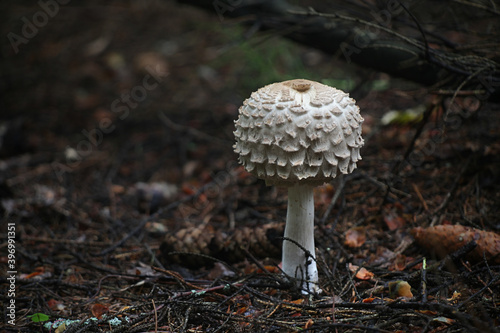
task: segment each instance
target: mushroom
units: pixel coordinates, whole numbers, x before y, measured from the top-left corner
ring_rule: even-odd
[[[282,255],[282,270],[288,276],[296,279],[298,285],[304,293],[321,291],[318,287],[318,272],[316,262],[314,240],[314,195],[313,188],[326,182],[340,174],[352,173],[361,157],[359,151],[364,143],[360,133],[363,120],[353,98],[342,91],[313,81],[302,79],[296,79],[267,85],[252,93],[239,109],[239,116],[235,123],[235,139],[234,151],[239,154],[239,161],[248,172],[265,181],[267,185],[284,186],[288,188],[288,205]]]

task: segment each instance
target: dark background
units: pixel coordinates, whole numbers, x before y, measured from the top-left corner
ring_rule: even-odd
[[[363,133],[366,144],[357,170],[349,177],[337,202],[330,202],[339,186],[335,181],[316,190],[317,248],[332,275],[323,275],[323,289],[347,303],[371,297],[386,297],[388,282],[399,279],[409,281],[416,296],[421,292],[419,271],[423,255],[436,265],[429,279],[430,301],[452,306],[452,291],[460,291],[460,315],[452,316],[448,308],[426,308],[417,298],[418,307],[455,319],[452,325],[432,322],[432,327],[484,331],[483,321],[491,328],[498,324],[498,260],[486,270],[483,262],[457,260],[454,270],[443,272],[441,259],[426,251],[437,244],[416,244],[411,234],[412,228],[434,225],[460,225],[491,234],[493,251],[497,253],[500,209],[499,108],[486,94],[477,77],[458,76],[438,62],[435,77],[424,85],[376,69],[392,60],[378,59],[368,67],[347,61],[341,51],[288,32],[301,25],[295,19],[282,21],[276,13],[259,14],[262,10],[251,6],[247,12],[229,11],[220,17],[210,1],[202,7],[173,1],[150,0],[146,1],[73,1],[53,7],[54,15],[45,14],[40,2],[26,1],[0,4],[2,47],[0,94],[0,212],[4,222],[16,223],[18,286],[17,330],[40,330],[26,316],[40,311],[54,318],[81,319],[95,314],[90,305],[104,304],[111,315],[126,306],[137,306],[153,297],[161,303],[157,291],[168,293],[190,290],[189,286],[176,284],[172,276],[153,271],[150,266],[163,267],[205,287],[218,279],[231,279],[214,268],[213,261],[169,257],[163,248],[222,256],[215,249],[239,242],[212,239],[210,235],[241,234],[245,242],[253,242],[253,231],[268,226],[278,234],[286,213],[286,189],[267,187],[237,165],[237,155],[232,151],[234,122],[244,99],[264,84],[296,78],[312,79],[348,91],[356,99],[364,118]],[[497,74],[498,13],[459,6],[453,1],[431,7],[420,2],[409,8],[427,31],[433,48],[473,61],[479,55],[492,62],[488,73]],[[240,278],[258,270],[251,258],[270,267],[279,265],[279,239],[268,238],[278,253],[261,253],[255,248],[237,255],[219,257],[237,269]],[[384,10],[385,3],[373,1],[360,8],[340,1],[295,2],[302,7],[314,6],[318,11],[346,13],[370,20],[370,10]],[[178,311],[174,326],[216,328],[227,319],[188,317],[184,303],[165,303],[163,310]],[[401,312],[392,312],[379,321],[394,321],[387,329],[421,329],[431,324],[432,314],[419,315],[412,324],[397,319]],[[418,28],[402,24],[413,21],[407,12],[395,18],[390,28],[417,40],[422,35]],[[346,267],[347,263],[363,265],[375,273],[375,280],[353,282]],[[147,280],[147,288],[118,292],[138,281],[125,278],[111,282],[103,277],[121,275]],[[356,245],[348,245],[348,230],[358,231],[366,237]],[[254,326],[234,325],[243,330],[273,329],[271,324],[248,321]],[[248,290],[236,295],[261,312],[270,304],[248,302]],[[204,230],[194,241],[176,233]],[[276,297],[289,300],[301,297],[284,289]],[[381,119],[392,110],[396,120],[388,124]],[[27,23],[40,22],[31,37]],[[24,41],[13,48],[12,34]],[[313,317],[321,325],[327,323],[324,315]],[[378,286],[386,291],[362,293]],[[275,312],[293,323],[289,313]],[[1,227],[2,243],[6,238],[6,227]],[[392,41],[398,39],[385,33],[380,36]],[[358,325],[373,325],[360,317]],[[142,319],[151,325],[155,321],[147,316]],[[101,291],[94,289],[104,280]],[[354,285],[360,293],[353,296]]]

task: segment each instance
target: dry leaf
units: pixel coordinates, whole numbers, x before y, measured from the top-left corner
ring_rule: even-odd
[[[427,310],[416,310],[416,312],[430,316],[433,316],[437,314],[437,311]]]
[[[22,279],[30,279],[39,281],[40,280],[46,279],[52,277],[52,273],[50,270],[46,270],[45,267],[41,266],[36,268],[35,267],[35,271],[31,273],[27,274],[24,273],[20,274],[19,278]]]
[[[363,280],[370,280],[374,275],[374,274],[363,267],[360,268],[359,266],[349,263],[349,269],[352,273],[356,273],[355,277],[358,279]]]
[[[439,317],[433,318],[433,322],[434,321],[446,324],[451,325],[455,322],[455,320],[441,316]]]
[[[92,315],[98,319],[101,319],[103,314],[107,314],[109,312],[109,308],[108,306],[97,303],[97,304],[92,305],[91,308]]]
[[[43,267],[39,267],[35,268],[35,271],[23,277],[26,279],[29,279],[34,277],[37,276],[41,275],[45,272],[45,268]]]
[[[394,212],[390,212],[384,216],[384,220],[387,226],[390,231],[393,231],[405,225],[405,220]]]
[[[257,270],[257,273],[261,274],[266,273],[273,273],[277,274],[281,272],[281,271],[278,267],[271,265],[264,265],[265,272],[260,269]]]
[[[389,268],[389,270],[403,271],[405,269],[406,265],[406,256],[402,254],[397,254],[395,258],[394,257],[393,262]]]
[[[127,274],[136,275],[151,275],[149,276],[158,275],[156,276],[160,275],[160,274],[152,269],[151,266],[144,265],[144,264],[139,262],[139,265],[137,266],[126,270]]]
[[[168,230],[167,226],[160,222],[147,222],[144,228],[148,233],[153,234],[166,234]]]
[[[65,331],[67,327],[66,328],[66,323],[64,322],[60,324],[54,332],[57,333],[61,333]]]
[[[394,281],[389,283],[389,297],[393,298],[394,299],[400,297],[413,298],[413,295],[411,291],[411,287],[409,283],[405,281]]]
[[[110,192],[112,192],[114,194],[121,194],[125,193],[125,187],[121,185],[113,184],[110,187]]]
[[[344,245],[354,248],[356,248],[362,246],[366,241],[366,235],[365,228],[363,227],[353,227],[355,228],[351,228],[346,232]]]
[[[236,274],[225,265],[221,263],[217,262],[216,262],[213,267],[210,271],[207,277],[210,280],[214,280],[218,278],[233,276]]]
[[[53,299],[49,299],[51,300],[47,301],[47,306],[53,311],[64,311],[65,309],[65,308],[64,304],[60,301],[55,300]]]
[[[302,304],[304,301],[304,299],[300,298],[301,299],[294,300],[289,302],[289,303],[298,304]]]
[[[249,307],[246,305],[242,305],[237,308],[237,310],[233,313],[237,315],[241,315],[243,314],[247,311]]]
[[[459,303],[457,302],[460,300],[461,296],[462,296],[460,292],[456,291],[454,291],[452,296],[451,298],[447,298],[447,301],[453,304]]]
[[[75,272],[76,273],[72,273],[68,274],[66,278],[65,277],[65,282],[69,283],[78,284],[82,284],[84,280],[83,279],[81,275],[79,273]]]

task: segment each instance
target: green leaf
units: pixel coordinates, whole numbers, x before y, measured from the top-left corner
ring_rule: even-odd
[[[418,106],[404,110],[400,111],[393,110],[386,112],[383,116],[381,120],[381,124],[385,126],[385,125],[394,124],[405,125],[417,122],[421,120],[426,109],[425,105],[418,105]]]
[[[42,322],[47,321],[49,320],[49,316],[45,314],[41,313],[36,313],[28,317],[32,320],[32,322],[38,323],[36,322]]]

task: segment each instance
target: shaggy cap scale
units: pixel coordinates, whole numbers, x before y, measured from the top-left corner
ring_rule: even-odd
[[[239,109],[239,116],[235,123],[236,130],[234,134],[236,138],[234,149],[246,170],[259,178],[264,179],[268,185],[290,186],[305,179],[310,185],[319,185],[341,173],[351,173],[356,167],[357,160],[361,160],[359,150],[364,144],[361,134],[361,125],[363,121],[354,100],[342,91],[313,81],[298,79],[268,85],[251,94]]]

